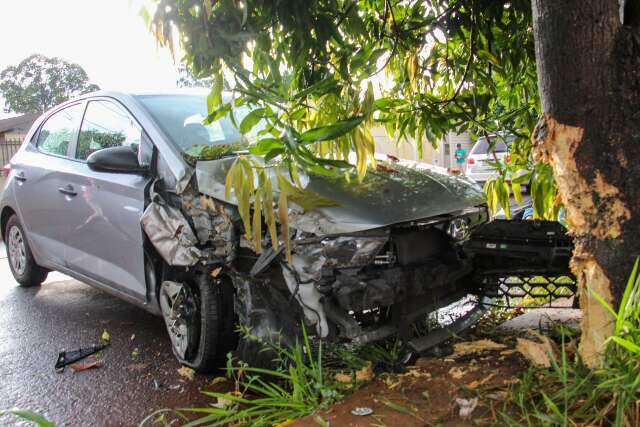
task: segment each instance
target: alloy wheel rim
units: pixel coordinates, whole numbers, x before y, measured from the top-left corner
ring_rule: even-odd
[[[190,344],[189,339],[192,317],[192,296],[188,289],[181,283],[166,281],[162,283],[160,294],[160,303],[161,309],[173,348],[179,357],[185,359]]]
[[[20,230],[17,226],[14,226],[10,229],[8,243],[9,256],[12,267],[17,275],[23,275],[26,268],[26,248],[23,236]]]

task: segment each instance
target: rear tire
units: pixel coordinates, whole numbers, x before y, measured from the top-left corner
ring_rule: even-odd
[[[28,243],[25,236],[24,230],[19,220],[16,215],[12,215],[9,219],[6,226],[5,234],[7,253],[10,269],[15,279],[21,287],[39,286],[46,278],[49,271],[36,264]]]

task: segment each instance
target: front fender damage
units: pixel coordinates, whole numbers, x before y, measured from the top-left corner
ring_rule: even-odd
[[[222,274],[230,278],[234,289],[234,312],[240,326],[252,338],[240,340],[239,352],[246,360],[259,344],[272,343],[291,345],[300,337],[302,325],[314,337],[362,344],[396,335],[409,342],[412,324],[444,306],[475,292],[471,277],[471,261],[465,257],[459,242],[447,234],[450,222],[463,220],[471,229],[487,220],[486,208],[482,205],[432,217],[364,230],[328,219],[327,212],[305,211],[291,202],[291,229],[292,256],[290,264],[283,253],[270,248],[266,233],[262,240],[262,255],[256,256],[252,241],[246,240],[236,205],[231,201],[217,198],[223,188],[212,177],[223,169],[197,174],[181,194],[166,191],[160,194],[153,193],[142,218],[142,226],[154,248],[169,268],[181,269],[186,272],[198,270],[197,266],[206,266],[214,279]],[[413,347],[423,349],[419,342]],[[341,233],[335,233],[337,223]]]

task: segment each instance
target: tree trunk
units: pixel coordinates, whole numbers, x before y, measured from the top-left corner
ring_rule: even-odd
[[[613,332],[613,319],[591,294],[596,292],[616,308],[635,259],[640,253],[640,0],[533,0],[534,29],[539,88],[542,100],[543,114],[533,135],[534,156],[552,165],[571,232],[575,238],[576,247],[571,267],[578,280],[581,306],[583,310],[581,354],[586,364],[593,367],[600,365],[605,338]]]

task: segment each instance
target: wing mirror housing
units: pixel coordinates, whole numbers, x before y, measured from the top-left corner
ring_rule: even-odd
[[[130,146],[116,146],[102,149],[91,154],[87,159],[87,164],[91,170],[102,172],[141,174],[148,172],[148,168],[139,164],[137,154]]]

